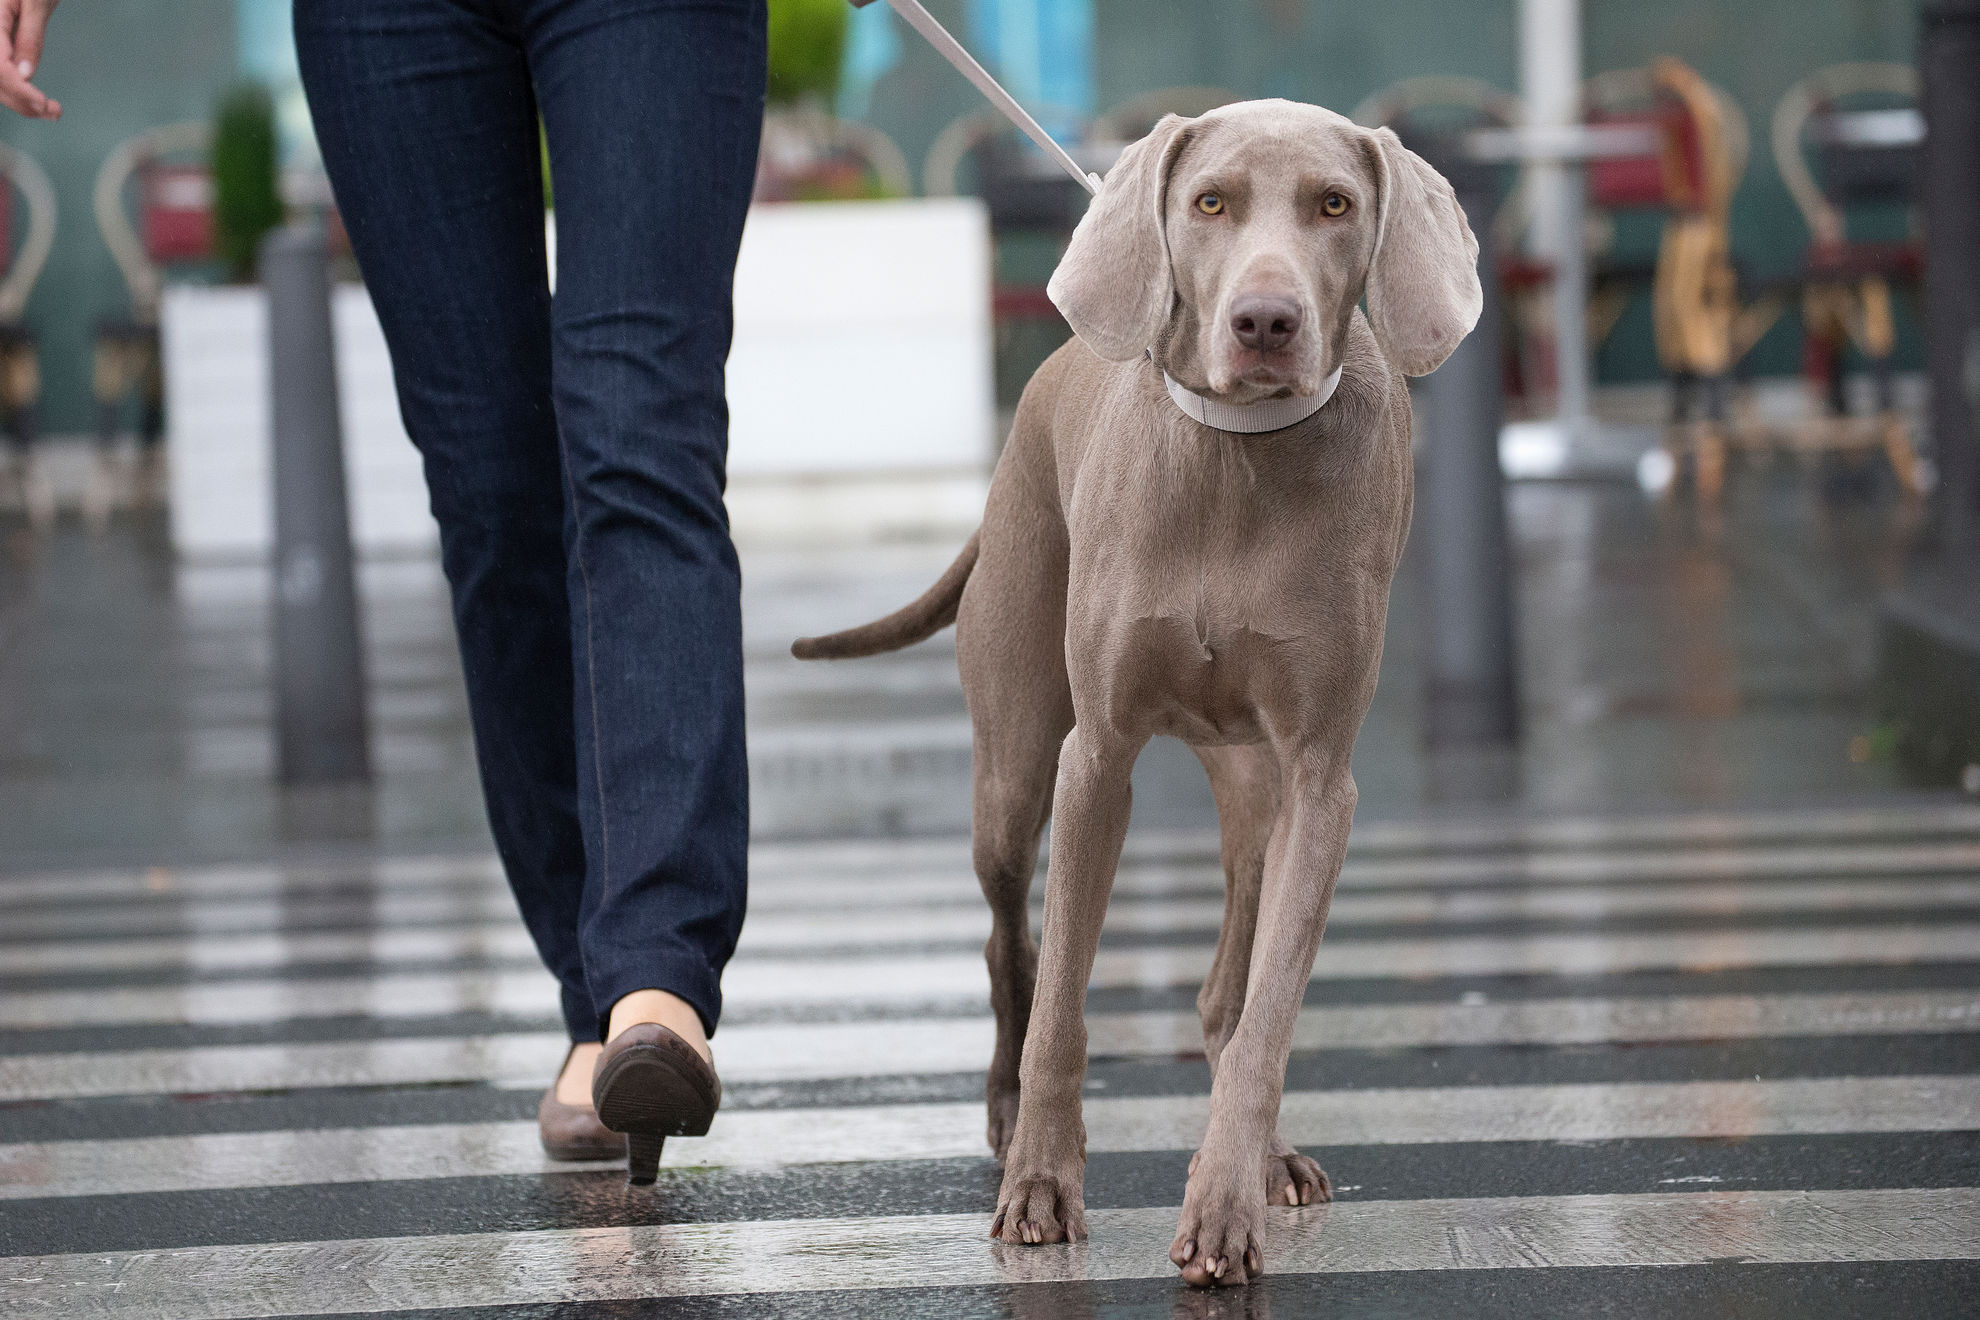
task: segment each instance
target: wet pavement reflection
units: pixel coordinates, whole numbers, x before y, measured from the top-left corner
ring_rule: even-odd
[[[986,1239],[1000,1175],[984,1144],[983,1070],[992,1042],[981,946],[988,925],[967,848],[969,734],[948,639],[860,665],[799,666],[789,638],[878,615],[917,593],[949,557],[946,545],[745,552],[755,819],[751,919],[726,983],[725,1107],[707,1138],[671,1141],[655,1187],[627,1188],[621,1168],[550,1162],[536,1139],[535,1099],[564,1051],[552,982],[537,965],[485,843],[443,594],[430,564],[366,568],[381,781],[373,792],[282,797],[270,790],[263,582],[251,569],[171,565],[156,526],[119,524],[96,540],[68,530],[0,564],[0,1314],[225,1317],[366,1313],[399,1316],[1260,1320],[1321,1315],[1967,1315],[1980,1284],[1980,806],[1906,791],[1861,745],[1871,729],[1869,613],[1902,535],[1868,511],[1822,513],[1786,487],[1749,487],[1715,536],[1612,487],[1556,485],[1515,490],[1527,738],[1519,752],[1428,757],[1416,738],[1417,590],[1399,582],[1380,692],[1355,756],[1362,804],[1331,922],[1293,1034],[1281,1128],[1334,1177],[1336,1204],[1269,1212],[1267,1276],[1221,1294],[1182,1289],[1166,1256],[1211,1085],[1193,1005],[1222,913],[1218,844],[1202,771],[1179,745],[1155,745],[1137,770],[1135,817],[1088,998],[1086,1244],[1010,1249]]]

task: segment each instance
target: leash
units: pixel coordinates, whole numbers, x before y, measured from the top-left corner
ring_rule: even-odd
[[[886,0],[893,10],[928,41],[930,45],[960,72],[1015,126],[1042,149],[1090,194],[1097,195],[1101,186],[1100,176],[1082,170],[1069,154],[917,0]],[[854,7],[863,7],[873,0],[850,0]]]

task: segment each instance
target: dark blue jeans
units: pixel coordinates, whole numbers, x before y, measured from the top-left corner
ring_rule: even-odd
[[[339,206],[390,346],[404,422],[421,455],[442,540],[491,829],[527,926],[561,989],[572,1039],[601,1040],[612,1003],[634,989],[663,988],[693,1003],[712,1032],[720,1012],[720,979],[745,915],[747,811],[738,570],[723,503],[727,434],[724,370],[731,337],[732,275],[755,169],[765,76],[764,0],[294,0],[296,42],[314,124]],[[546,283],[539,119],[547,136],[559,225],[555,301]]]

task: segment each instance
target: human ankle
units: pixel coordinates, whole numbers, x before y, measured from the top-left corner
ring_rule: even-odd
[[[691,1045],[706,1059],[713,1058],[698,1012],[677,995],[659,989],[643,989],[628,993],[614,1004],[610,1013],[607,1040],[614,1039],[628,1027],[641,1023],[655,1023],[667,1027]]]

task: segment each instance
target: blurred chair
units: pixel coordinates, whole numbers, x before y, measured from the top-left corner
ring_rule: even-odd
[[[1087,191],[1023,138],[997,110],[987,108],[963,114],[941,129],[923,161],[923,192],[930,197],[978,195],[990,210],[993,229],[1041,228],[1070,230],[1084,213]],[[1076,125],[1072,140],[1062,144],[1085,165],[1092,154],[1086,145],[1092,135],[1082,116],[1045,107],[1043,114],[1056,122]]]
[[[1614,213],[1644,209],[1664,216],[1656,260],[1648,268],[1606,256],[1596,260],[1590,320],[1592,341],[1599,344],[1616,325],[1632,294],[1647,284],[1651,292],[1655,346],[1660,364],[1673,385],[1672,457],[1690,457],[1698,495],[1715,501],[1722,487],[1729,435],[1732,368],[1779,314],[1778,306],[1743,308],[1730,246],[1729,208],[1749,160],[1750,140],[1746,118],[1730,97],[1680,61],[1662,56],[1647,67],[1600,74],[1584,87],[1584,119],[1591,124],[1647,126],[1656,129],[1657,149],[1651,154],[1596,159],[1587,166],[1588,199],[1600,225],[1608,229],[1602,246],[1612,249]],[[1700,417],[1688,427],[1695,404]]]
[[[1154,89],[1137,95],[1103,113],[1094,121],[1087,138],[1096,143],[1112,143],[1124,146],[1146,135],[1165,115],[1172,114],[1193,117],[1240,99],[1235,93],[1221,87],[1187,85]]]
[[[858,121],[841,119],[815,109],[773,110],[765,118],[753,199],[760,202],[835,200],[910,196],[914,182],[906,158],[892,139],[878,129]]]
[[[1038,327],[1040,336],[1048,339],[1064,326],[1045,289],[1050,268],[1040,259],[1048,248],[1054,261],[1087,207],[1089,196],[1084,187],[1020,135],[997,110],[988,108],[963,114],[944,127],[931,145],[922,168],[923,190],[928,197],[978,196],[988,210],[996,256],[992,293],[992,315],[1000,393],[1007,395],[1021,373],[1026,378],[1040,352],[1023,349],[1016,340],[1023,327]],[[1076,132],[1060,137],[1064,146],[1085,168],[1101,170],[1118,154],[1118,145],[1095,153],[1082,117],[1061,107],[1034,107],[1046,122],[1076,125]]]
[[[1355,107],[1350,118],[1365,127],[1391,127],[1405,146],[1442,170],[1463,157],[1465,135],[1480,128],[1515,128],[1523,121],[1523,105],[1518,97],[1476,78],[1432,75],[1406,78],[1370,95]],[[1507,319],[1515,319],[1519,301],[1551,278],[1551,273],[1520,256],[1517,243],[1525,225],[1525,173],[1522,169],[1492,216],[1492,230]],[[1527,393],[1524,383],[1536,364],[1520,361],[1521,349],[1532,347],[1510,325],[1503,337],[1505,388],[1509,396]]]
[[[53,186],[40,164],[15,148],[0,143],[0,187],[0,262],[4,262],[5,275],[0,280],[0,421],[9,436],[11,478],[32,526],[40,530],[52,522],[54,510],[53,488],[34,457],[41,379],[37,339],[22,320],[25,307],[49,257],[56,227],[57,207]],[[18,253],[13,250],[15,191],[26,205],[27,228]]]
[[[1513,128],[1523,123],[1523,104],[1518,97],[1479,79],[1456,76],[1418,76],[1401,80],[1363,99],[1349,116],[1364,127],[1390,127],[1409,149],[1438,165],[1461,156],[1463,136],[1478,128]],[[1508,253],[1524,226],[1524,183],[1522,179],[1507,193],[1494,217],[1494,230],[1502,254]]]
[[[112,150],[97,174],[93,196],[96,223],[124,278],[130,297],[129,315],[99,320],[95,338],[93,385],[97,408],[97,461],[85,499],[85,514],[92,524],[100,527],[118,497],[115,444],[124,407],[134,393],[138,402],[138,451],[128,490],[132,504],[154,503],[160,493],[160,443],[163,432],[163,383],[157,320],[166,268],[206,260],[213,254],[212,174],[202,157],[210,141],[210,125],[203,120],[157,127],[123,141]],[[137,217],[134,225],[125,200],[134,180]]]
[[[1808,224],[1811,238],[1802,263],[1804,371],[1822,393],[1833,420],[1826,426],[1800,428],[1791,441],[1802,448],[1884,452],[1903,490],[1913,497],[1923,494],[1923,477],[1909,430],[1895,408],[1891,365],[1896,342],[1892,286],[1917,288],[1924,263],[1914,215],[1924,126],[1918,110],[1919,81],[1916,69],[1899,63],[1845,63],[1822,69],[1792,86],[1774,111],[1771,140],[1779,174]],[[1851,423],[1844,385],[1843,354],[1852,345],[1868,363],[1873,382],[1875,421],[1867,427]],[[1876,240],[1850,235],[1850,215],[1880,208],[1902,211],[1908,222],[1905,238]]]

